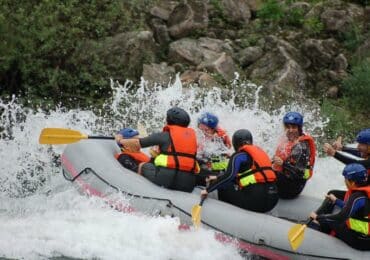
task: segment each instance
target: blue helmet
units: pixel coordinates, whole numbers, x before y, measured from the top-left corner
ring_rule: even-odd
[[[368,129],[364,129],[359,132],[356,138],[356,140],[358,143],[370,145],[370,128],[366,128]]]
[[[125,138],[131,138],[137,135],[139,135],[139,132],[137,130],[130,128],[124,128],[122,129],[117,133],[120,134]]]
[[[342,173],[343,176],[347,179],[353,181],[357,184],[361,185],[366,183],[367,181],[368,174],[366,169],[363,165],[356,163],[353,163],[346,165]]]
[[[302,127],[303,123],[303,117],[300,113],[296,112],[289,112],[287,113],[286,113],[283,119],[283,123],[286,124],[290,124],[297,125],[301,127]]]
[[[215,129],[217,126],[219,121],[217,116],[211,113],[207,112],[205,113],[203,113],[198,119],[198,124],[203,124],[209,127],[210,128]]]

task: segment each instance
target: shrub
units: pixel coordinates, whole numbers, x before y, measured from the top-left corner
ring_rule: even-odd
[[[100,41],[106,37],[114,35],[121,32],[133,30],[142,29],[145,23],[144,17],[146,8],[156,1],[144,0],[88,0],[84,1],[74,0],[64,1],[34,0],[24,1],[2,0],[0,7],[0,32],[2,36],[0,43],[0,95],[17,94],[28,95],[28,99],[51,99],[57,102],[66,101],[70,98],[75,98],[82,101],[105,97],[109,94],[109,77],[108,64],[100,59],[93,53]],[[89,46],[90,52],[84,50]],[[111,72],[111,75],[119,73]],[[84,57],[80,54],[85,53]]]
[[[266,0],[268,1],[264,2],[261,8],[257,13],[257,17],[269,22],[274,22],[278,23],[279,22],[283,19],[284,15],[284,10],[282,5],[279,1],[275,0]]]
[[[346,79],[343,83],[343,94],[348,103],[350,108],[356,111],[369,111],[370,89],[370,60],[365,60],[352,67],[354,68],[352,70],[351,76]]]
[[[324,26],[323,24],[318,17],[310,17],[304,21],[304,27],[306,30],[308,34],[316,35],[322,32],[324,28]]]

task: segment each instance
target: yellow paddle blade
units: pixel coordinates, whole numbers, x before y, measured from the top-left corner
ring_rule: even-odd
[[[192,208],[191,214],[192,218],[193,225],[194,225],[196,229],[199,228],[199,227],[201,223],[201,208],[203,208],[199,205],[194,205]]]
[[[39,143],[42,144],[67,144],[76,142],[82,139],[87,139],[88,137],[89,136],[80,133],[79,131],[75,130],[59,128],[44,128],[41,133],[39,139]]]
[[[296,224],[290,229],[288,233],[288,237],[290,244],[291,247],[293,251],[296,251],[303,241],[304,239],[304,232],[307,226],[306,224]]]

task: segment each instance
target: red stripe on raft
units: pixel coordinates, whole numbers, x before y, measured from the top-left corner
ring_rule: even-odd
[[[127,213],[135,212],[135,209],[129,205],[127,205],[119,201],[110,200],[106,199],[104,194],[94,188],[80,178],[75,179],[81,187],[82,187],[83,191],[90,195],[101,197],[103,199],[111,206],[115,209],[122,212]],[[66,157],[63,153],[61,159],[61,161],[64,167],[71,174],[72,178],[76,177],[79,174],[72,164]]]

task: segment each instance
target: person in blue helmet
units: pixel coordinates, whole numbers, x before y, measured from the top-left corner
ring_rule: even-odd
[[[356,140],[357,144],[357,148],[343,146],[341,138],[340,136],[332,145],[325,143],[323,149],[326,154],[333,157],[338,160],[345,164],[358,163],[362,165],[366,168],[369,175],[370,176],[370,128],[367,128],[360,131],[357,135]],[[368,184],[370,184],[370,177],[368,179]]]
[[[287,112],[283,118],[285,137],[278,145],[275,154],[272,159],[274,169],[277,175],[277,185],[280,198],[285,199],[292,199],[298,196],[303,190],[308,179],[312,177],[316,153],[316,148],[314,140],[311,136],[303,132],[303,116],[297,112]]]
[[[309,226],[332,235],[340,239],[352,247],[359,250],[370,251],[370,187],[367,183],[368,176],[367,171],[363,165],[356,163],[352,163],[345,166],[342,173],[347,189],[347,191],[332,190],[327,193],[326,198],[320,209],[315,212],[311,212],[310,216],[313,220],[315,224]],[[334,207],[339,207],[341,211],[333,213]]]
[[[228,151],[231,147],[231,142],[230,138],[224,129],[219,126],[219,121],[218,117],[214,114],[209,112],[204,112],[198,119],[198,128],[201,132],[198,137],[197,159],[201,167],[201,172],[200,176],[210,174],[218,174],[223,171],[225,171],[227,166],[229,155]]]
[[[122,166],[135,172],[137,172],[139,164],[143,162],[148,162],[150,161],[150,157],[144,153],[140,151],[131,152],[124,148],[121,143],[117,142],[121,150],[121,152],[116,154],[115,157],[121,164]],[[130,128],[123,128],[117,133],[116,138],[117,139],[122,139],[139,138],[139,133],[136,129]]]

